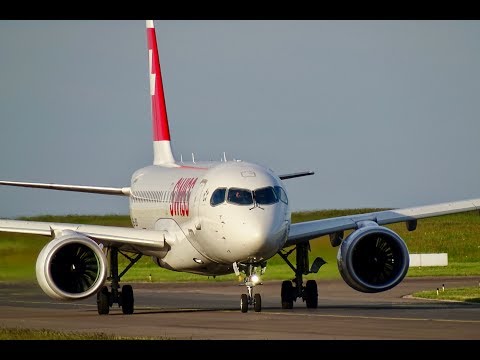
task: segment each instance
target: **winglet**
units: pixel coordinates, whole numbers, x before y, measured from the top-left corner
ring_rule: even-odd
[[[174,164],[175,160],[172,153],[167,113],[164,95],[162,78],[154,24],[153,20],[146,20],[146,24],[148,52],[151,102],[152,108],[153,139],[154,155],[154,165]]]

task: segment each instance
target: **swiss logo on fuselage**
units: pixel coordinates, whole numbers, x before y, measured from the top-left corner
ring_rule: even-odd
[[[176,183],[173,189],[170,201],[170,212],[171,216],[189,216],[189,204],[190,194],[198,178],[180,178]]]

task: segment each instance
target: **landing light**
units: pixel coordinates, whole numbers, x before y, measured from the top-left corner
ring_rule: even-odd
[[[199,264],[203,264],[203,261],[202,260],[197,258],[193,258],[193,261]]]
[[[261,279],[257,276],[259,275],[254,274],[253,276],[252,274],[251,281],[255,284],[257,284],[260,280]]]

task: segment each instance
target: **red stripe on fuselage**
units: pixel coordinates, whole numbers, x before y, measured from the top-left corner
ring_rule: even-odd
[[[153,141],[160,141],[165,140],[170,141],[170,136],[164,95],[162,78],[159,57],[156,38],[155,29],[153,28],[147,28],[147,37],[148,49],[152,51],[151,67],[150,71],[151,75],[155,75],[154,92],[151,99],[152,109],[153,135]]]

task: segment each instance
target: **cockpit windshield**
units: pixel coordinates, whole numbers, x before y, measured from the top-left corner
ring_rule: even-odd
[[[231,188],[227,190],[227,188],[218,188],[214,190],[211,196],[210,201],[211,206],[218,206],[226,201],[231,204],[240,205],[269,205],[280,202],[288,203],[286,195],[282,188],[278,186],[273,187],[269,186],[268,187],[260,188],[252,191],[248,189],[236,188]]]
[[[269,205],[278,202],[278,199],[274,190],[272,187],[264,187],[266,188],[261,188],[254,191],[253,193],[255,202],[259,205]]]
[[[228,190],[227,201],[234,204],[243,205],[252,205],[253,203],[253,198],[252,193],[250,190],[237,188],[231,188]]]
[[[274,189],[275,192],[278,199],[283,202],[283,203],[288,204],[288,199],[286,194],[283,188],[279,186],[275,186]]]
[[[210,204],[213,206],[219,205],[225,201],[226,189],[227,188],[217,188],[212,194],[210,201]]]

